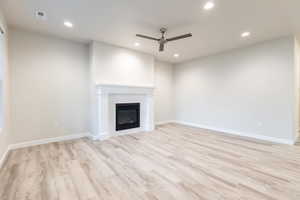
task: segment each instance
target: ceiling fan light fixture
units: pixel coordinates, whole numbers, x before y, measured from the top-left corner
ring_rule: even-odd
[[[210,10],[214,8],[215,6],[214,2],[210,1],[209,1],[205,3],[203,7],[204,10]]]
[[[140,43],[136,42],[135,41],[134,46],[139,47],[140,45]]]

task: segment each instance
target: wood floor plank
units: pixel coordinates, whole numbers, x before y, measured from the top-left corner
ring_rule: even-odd
[[[150,133],[141,133],[117,137],[102,141],[92,141],[88,139],[82,139],[58,143],[54,143],[16,150],[11,152],[4,166],[0,171],[0,200],[7,200],[112,200],[227,200],[300,200],[300,146],[298,142],[295,146],[284,145],[227,135],[222,133],[174,124],[161,125],[154,131]]]

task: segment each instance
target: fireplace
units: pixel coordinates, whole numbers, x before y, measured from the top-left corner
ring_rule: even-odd
[[[154,87],[150,86],[135,86],[117,85],[97,84],[95,90],[96,96],[95,103],[92,110],[93,117],[92,122],[91,138],[95,140],[105,140],[112,137],[128,134],[150,132],[154,130]],[[126,116],[130,115],[129,120],[127,117],[123,121],[124,115]]]
[[[140,103],[128,103],[124,104],[116,104],[116,131],[127,130],[127,129],[138,128],[140,127]]]

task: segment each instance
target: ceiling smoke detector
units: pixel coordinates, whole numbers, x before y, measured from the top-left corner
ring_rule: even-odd
[[[46,13],[42,11],[36,11],[35,14],[36,18],[40,20],[46,20],[47,18]]]

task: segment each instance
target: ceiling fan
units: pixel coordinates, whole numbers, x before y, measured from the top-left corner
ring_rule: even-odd
[[[160,52],[164,51],[164,47],[167,42],[173,41],[186,38],[191,37],[192,37],[192,34],[190,33],[174,37],[170,38],[165,38],[165,34],[167,30],[166,28],[161,28],[160,31],[162,35],[162,37],[160,38],[156,38],[143,35],[140,34],[136,34],[137,37],[139,37],[151,40],[157,41],[159,44],[159,50]]]

